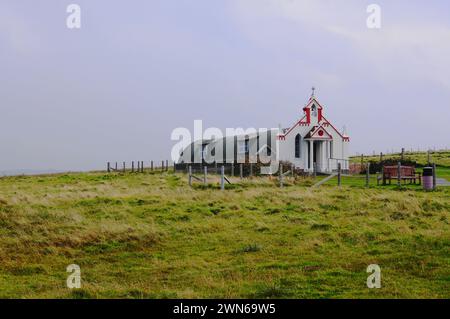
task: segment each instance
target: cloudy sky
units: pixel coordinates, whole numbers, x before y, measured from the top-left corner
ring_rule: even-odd
[[[194,119],[202,119],[206,127],[287,127],[298,119],[314,84],[318,98],[324,106],[327,118],[339,128],[345,125],[350,136],[352,153],[369,153],[404,148],[450,147],[450,3],[446,1],[396,1],[204,0],[137,0],[131,1],[93,0],[1,0],[0,5],[0,170],[33,169],[82,170],[104,168],[106,161],[157,160],[169,158],[174,141],[169,140],[172,130],[177,127],[193,128]],[[81,29],[68,29],[66,8],[72,2],[81,6]],[[377,3],[381,8],[381,29],[367,29],[367,5]]]

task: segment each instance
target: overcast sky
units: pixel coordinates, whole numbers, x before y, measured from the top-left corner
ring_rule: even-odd
[[[450,3],[446,1],[395,1],[203,0],[145,0],[139,1],[83,0],[0,0],[0,170],[23,169],[45,169],[78,170],[104,168],[107,161],[155,160],[168,159],[174,142],[169,139],[175,127],[193,128],[194,119],[203,119],[204,126],[225,127],[288,127],[298,119],[314,84],[318,98],[325,108],[325,115],[338,129],[345,125],[350,136],[352,153],[369,153],[404,148],[450,147]],[[372,2],[381,5],[381,29],[368,29],[366,7]],[[81,29],[68,29],[66,8],[71,2],[81,5]]]

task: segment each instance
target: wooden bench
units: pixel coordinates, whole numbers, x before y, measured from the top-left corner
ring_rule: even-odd
[[[386,186],[386,181],[389,180],[390,185],[392,179],[396,180],[401,179],[405,185],[408,180],[410,184],[412,183],[416,184],[417,181],[420,186],[421,182],[421,173],[415,172],[415,167],[411,166],[400,166],[400,177],[398,176],[399,168],[398,166],[383,166],[381,176],[376,177],[378,186],[381,179],[382,180],[382,184]]]

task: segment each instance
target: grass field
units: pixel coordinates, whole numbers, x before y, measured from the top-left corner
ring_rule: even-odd
[[[442,167],[450,168],[450,149],[445,151],[430,151],[430,162],[438,165]],[[420,166],[424,166],[428,164],[428,156],[427,152],[411,152],[405,151],[404,159],[414,161]],[[399,159],[402,153],[383,154],[383,159]],[[369,156],[365,155],[364,157],[364,161],[379,161],[380,157],[378,153],[378,155]],[[360,163],[361,157],[359,156],[355,156],[350,158],[351,162]]]
[[[340,188],[330,183],[314,189],[310,187],[314,181],[308,178],[291,181],[281,190],[273,179],[261,178],[241,181],[237,180],[223,192],[215,186],[189,188],[185,174],[159,173],[137,174],[80,173],[27,177],[8,177],[0,179],[0,298],[171,298],[203,298],[210,297],[241,298],[450,298],[450,266],[449,187],[426,193],[418,187],[363,187],[363,179],[356,177],[344,177],[344,185]],[[82,288],[71,290],[66,287],[66,266],[74,263],[81,267]],[[381,265],[382,289],[368,289],[366,267],[373,263]]]
[[[430,152],[430,162],[435,163],[437,167],[436,171],[438,177],[444,178],[450,181],[450,150],[446,150],[444,151],[436,151]],[[428,156],[427,152],[405,152],[404,157],[405,160],[415,161],[418,167],[418,171],[421,172],[420,167],[427,166],[428,164]],[[401,155],[400,153],[384,154],[382,159],[386,160],[391,159],[400,160]],[[375,156],[364,156],[363,160],[365,164],[369,161],[373,161],[377,162],[380,158],[378,154]],[[352,163],[361,163],[361,156],[354,156],[349,158]],[[372,181],[376,184],[375,175]]]

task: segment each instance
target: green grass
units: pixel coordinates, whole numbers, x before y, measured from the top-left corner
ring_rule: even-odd
[[[259,178],[241,181],[237,180],[223,192],[212,181],[209,187],[196,186],[189,188],[186,175],[165,173],[124,174],[85,173],[27,177],[8,177],[0,179],[0,297],[9,298],[275,298],[449,298],[450,268],[449,187],[426,193],[419,187],[364,187],[364,179],[344,176],[342,187],[333,186],[333,181],[314,189],[310,187],[315,181],[311,179],[287,180],[284,189],[277,188],[277,179]],[[382,273],[382,289],[368,289],[366,285],[366,266],[379,263]],[[81,268],[82,289],[69,290],[66,286],[66,266],[77,263]]]
[[[443,151],[430,151],[430,162],[442,167],[450,169],[450,150]],[[426,166],[428,163],[428,156],[427,152],[411,152],[405,151],[404,155],[404,159],[414,161],[421,166]],[[401,157],[401,153],[394,153],[390,154],[384,154],[383,157],[384,160],[389,159],[398,159]],[[379,154],[372,156],[364,156],[364,162],[371,161],[379,161],[380,157]],[[357,163],[361,162],[361,156],[354,156],[350,158],[351,162]]]
[[[445,178],[450,181],[450,151],[436,151],[430,152],[430,161],[436,164],[436,169],[437,177]],[[427,152],[405,152],[404,157],[405,160],[415,161],[418,166],[418,171],[421,172],[421,167],[428,165],[428,157]],[[395,153],[391,154],[382,155],[384,160],[390,159],[394,159],[399,160],[402,154],[399,153]],[[369,161],[379,161],[380,157],[377,155],[375,156],[364,156],[364,162],[366,163]],[[352,163],[361,163],[361,156],[354,156],[349,158]]]

